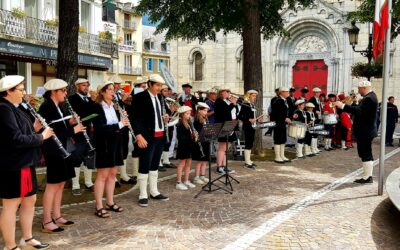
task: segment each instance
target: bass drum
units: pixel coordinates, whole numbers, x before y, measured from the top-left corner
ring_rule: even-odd
[[[298,139],[302,139],[305,137],[307,129],[307,127],[304,123],[296,122],[291,122],[288,127],[288,135],[293,138]]]

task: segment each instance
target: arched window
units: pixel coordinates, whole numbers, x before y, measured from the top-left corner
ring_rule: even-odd
[[[194,71],[195,75],[194,80],[197,81],[202,81],[203,79],[203,55],[199,52],[195,52],[194,56]]]

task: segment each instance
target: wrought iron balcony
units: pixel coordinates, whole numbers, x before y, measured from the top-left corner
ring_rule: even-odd
[[[137,30],[137,26],[136,22],[133,22],[128,20],[124,20],[124,26],[122,26],[126,29]]]
[[[142,73],[142,69],[139,67],[132,67],[121,65],[120,65],[119,69],[119,73],[122,74],[137,75],[141,75]]]
[[[52,47],[57,47],[58,43],[58,25],[53,25],[46,21],[30,17],[17,17],[12,14],[12,12],[0,9],[0,37],[36,44]],[[107,55],[118,58],[118,46],[110,40],[100,39],[97,35],[86,33],[79,33],[78,44],[79,52],[93,54],[100,54]]]
[[[129,41],[124,41],[124,43],[119,45],[119,49],[120,51],[131,52],[137,51],[137,46],[135,41],[127,40]]]

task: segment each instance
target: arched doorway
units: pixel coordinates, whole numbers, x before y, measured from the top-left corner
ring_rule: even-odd
[[[309,93],[307,95],[307,99],[313,96],[312,89],[316,87],[320,88],[324,94],[327,90],[328,72],[328,67],[323,60],[297,60],[295,64],[292,69],[293,71],[292,76],[293,74],[292,85],[296,88],[295,97],[297,98],[301,95],[299,90],[306,86],[309,90]]]

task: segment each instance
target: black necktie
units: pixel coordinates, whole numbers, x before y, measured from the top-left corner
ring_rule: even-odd
[[[158,103],[156,98],[158,97],[154,97],[155,99],[156,109],[157,115],[158,125],[159,129],[162,129],[162,124],[160,111],[160,107]]]
[[[84,101],[86,102],[90,101],[88,99],[88,97],[84,96]]]

